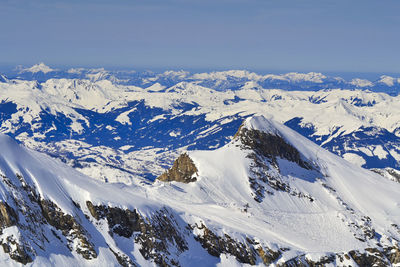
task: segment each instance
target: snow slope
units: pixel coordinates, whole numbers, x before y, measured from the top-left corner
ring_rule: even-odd
[[[276,233],[268,233],[262,226],[256,236],[285,243],[284,240],[290,240],[289,246],[293,246],[297,249],[316,252],[345,250],[351,247],[366,247],[365,243],[355,240],[351,233],[340,220],[349,209],[356,210],[359,215],[368,215],[382,236],[389,236],[391,230],[382,230],[393,223],[397,223],[400,219],[399,206],[400,186],[390,181],[385,181],[379,176],[367,170],[357,167],[338,157],[326,151],[282,125],[261,117],[255,117],[246,121],[244,127],[282,136],[286,141],[294,146],[302,155],[316,166],[318,173],[305,170],[286,160],[280,158],[279,165],[280,173],[288,183],[315,198],[312,202],[283,193],[269,196],[267,201],[253,209],[251,204],[249,209],[253,214],[252,219],[261,221],[267,219],[269,227],[273,229],[281,229],[278,236],[273,237]],[[189,153],[199,170],[199,181],[197,186],[207,188],[212,184],[212,193],[208,199],[213,198],[212,202],[241,206],[247,203],[254,203],[249,193],[248,180],[248,162],[243,151],[233,143],[215,151],[194,152]],[[307,221],[307,227],[292,227],[304,217],[315,218]],[[329,187],[335,188],[335,195],[325,189]],[[374,244],[377,240],[372,240],[368,245]],[[321,240],[320,236],[325,236],[327,240]]]
[[[233,140],[223,147],[209,151],[192,151],[188,153],[197,169],[194,174],[196,181],[188,183],[155,181],[152,185],[143,180],[135,179],[133,185],[109,184],[96,181],[45,155],[20,147],[9,137],[0,135],[1,204],[5,212],[1,213],[0,223],[2,230],[0,241],[8,244],[12,252],[0,251],[0,260],[10,265],[18,264],[9,255],[29,255],[33,265],[47,265],[112,266],[122,262],[129,265],[179,264],[183,266],[231,266],[235,264],[287,264],[294,260],[305,263],[327,260],[332,265],[348,264],[354,266],[364,255],[370,263],[379,260],[382,264],[398,266],[395,256],[400,254],[399,244],[400,232],[398,225],[400,221],[400,184],[354,165],[327,151],[285,126],[261,116],[247,118]],[[75,219],[72,227],[65,229],[59,221],[70,222],[68,215]],[[47,216],[52,207],[55,211],[51,220]],[[37,211],[35,216],[27,210]],[[20,250],[14,247],[20,244]]]

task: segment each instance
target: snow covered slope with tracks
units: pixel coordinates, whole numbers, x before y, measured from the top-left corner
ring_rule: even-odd
[[[21,263],[40,265],[114,266],[120,264],[126,266],[141,265],[215,266],[289,264],[364,265],[400,265],[400,197],[400,184],[357,166],[325,150],[284,125],[261,116],[247,118],[233,139],[223,147],[213,150],[187,152],[165,175],[167,182],[161,177],[152,184],[136,178],[131,185],[103,183],[92,179],[46,155],[20,147],[9,137],[0,135],[1,202],[0,209],[1,242],[4,249],[0,251],[0,260],[9,265]]]

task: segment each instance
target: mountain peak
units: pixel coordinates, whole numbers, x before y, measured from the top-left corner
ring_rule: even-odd
[[[278,158],[285,159],[298,164],[301,167],[305,169],[313,169],[312,165],[291,142],[285,139],[278,129],[277,125],[273,121],[268,119],[263,116],[253,116],[245,120],[235,137],[240,141],[242,148],[253,150],[258,155],[268,158],[273,162],[276,163]]]
[[[170,169],[161,175],[158,179],[165,182],[174,181],[186,183],[194,182],[198,179],[193,175],[197,174],[198,170],[196,166],[194,165],[193,160],[189,157],[187,153],[185,153],[180,155],[174,163],[174,164],[171,169]]]
[[[20,73],[28,72],[35,73],[41,72],[47,74],[45,73],[56,71],[56,69],[52,69],[52,68],[46,65],[42,62],[37,64],[36,64],[29,68],[25,68],[20,71]]]
[[[390,87],[394,86],[396,82],[398,83],[399,81],[400,80],[393,77],[387,75],[383,75],[379,77],[378,83],[380,83]]]
[[[257,115],[259,116],[253,116],[246,119],[243,124],[243,127],[248,129],[249,130],[257,130],[266,133],[274,134],[274,135],[278,134],[278,131],[274,125],[272,121],[261,115]]]

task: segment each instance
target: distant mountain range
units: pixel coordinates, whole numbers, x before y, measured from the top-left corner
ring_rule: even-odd
[[[182,151],[197,149],[215,149],[228,143],[244,119],[255,114],[263,115],[283,123],[324,148],[354,163],[369,169],[387,169],[385,173],[393,173],[400,168],[400,107],[399,96],[365,89],[343,89],[344,87],[318,90],[310,85],[331,88],[324,82],[330,80],[345,83],[343,79],[328,78],[321,74],[311,73],[307,74],[261,75],[244,71],[234,71],[194,74],[186,72],[166,72],[161,74],[129,72],[108,72],[104,70],[71,69],[64,72],[41,64],[25,69],[21,69],[15,78],[2,76],[0,83],[0,107],[1,131],[15,138],[27,146],[58,158],[88,175],[105,181],[130,183],[133,177],[143,177],[152,180],[163,172]],[[269,89],[264,88],[266,81],[273,81],[292,86],[298,90]],[[382,78],[386,83],[380,81],[373,84],[382,84],[382,91],[394,90],[398,82],[389,83],[387,78]]]
[[[340,77],[331,77],[317,72],[303,73],[293,72],[279,75],[275,74],[260,75],[256,73],[243,70],[234,70],[203,73],[193,73],[185,71],[167,71],[163,72],[141,71],[126,70],[110,71],[103,68],[91,69],[86,68],[54,69],[42,63],[29,67],[25,67],[19,66],[9,74],[9,78],[13,79],[34,80],[39,82],[43,82],[49,79],[87,79],[91,81],[108,80],[114,83],[118,84],[139,86],[145,88],[153,86],[158,88],[165,87],[169,87],[180,82],[189,82],[216,90],[223,91],[228,89],[233,90],[239,89],[249,83],[253,86],[259,86],[266,89],[301,90],[306,90],[315,91],[325,89],[333,89],[337,88],[346,89],[363,89],[378,92],[385,92],[392,95],[397,95],[400,89],[400,78],[383,75],[378,79],[374,81],[357,78],[346,80]]]

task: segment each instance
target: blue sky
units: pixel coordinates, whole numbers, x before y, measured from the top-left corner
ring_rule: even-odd
[[[334,1],[326,0],[203,0],[199,1],[183,0],[7,0],[0,0],[0,65],[34,64],[41,61],[53,66],[96,66],[142,68],[232,69],[318,71],[385,72],[399,73],[400,21],[400,0],[338,0]]]

